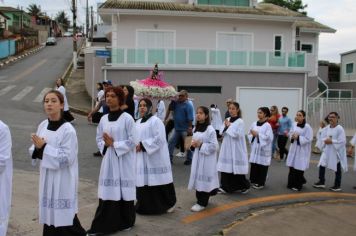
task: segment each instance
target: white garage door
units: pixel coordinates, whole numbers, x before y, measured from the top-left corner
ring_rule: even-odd
[[[257,108],[265,106],[270,108],[272,105],[276,105],[280,112],[282,107],[285,106],[289,108],[288,116],[293,120],[297,111],[302,109],[302,97],[303,93],[301,88],[261,88],[237,87],[236,98],[240,105],[242,113],[242,117],[244,121],[245,125],[245,130],[247,134],[249,128],[252,123],[257,120]]]

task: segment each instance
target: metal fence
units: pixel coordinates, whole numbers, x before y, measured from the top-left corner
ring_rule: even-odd
[[[308,122],[312,127],[315,133],[319,128],[320,121],[324,119],[328,114],[328,113],[333,111],[338,113],[340,117],[339,124],[343,126],[345,130],[347,136],[351,136],[355,133],[356,129],[356,99],[352,98],[346,98],[348,99],[340,98],[323,98],[320,97],[316,98],[308,98],[307,106],[307,118]]]

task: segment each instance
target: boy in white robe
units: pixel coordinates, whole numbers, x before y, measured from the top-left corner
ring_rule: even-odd
[[[221,135],[219,133],[222,128],[223,128],[223,124],[221,116],[221,113],[219,108],[213,104],[212,103],[210,107],[211,115],[211,124],[216,131],[217,137],[220,138],[221,138]]]
[[[11,150],[12,144],[10,131],[7,125],[0,121],[0,200],[1,198],[0,205],[0,236],[6,236],[7,228],[10,215],[11,204],[12,190],[12,178],[13,172],[12,161],[12,157]]]
[[[329,124],[326,128],[326,130],[322,137],[323,143],[322,150],[322,154],[318,165],[319,167],[319,181],[314,184],[313,187],[325,189],[325,168],[335,171],[335,179],[333,187],[329,189],[336,192],[341,191],[341,187],[342,169],[345,173],[348,168],[347,164],[346,149],[346,137],[345,132],[342,126],[338,124],[339,116],[337,112],[330,112],[328,116]]]
[[[155,116],[157,116],[163,123],[166,114],[166,110],[164,101],[163,100],[159,100],[157,104]]]

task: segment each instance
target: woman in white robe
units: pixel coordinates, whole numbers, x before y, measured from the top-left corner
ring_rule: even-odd
[[[82,227],[77,217],[78,209],[77,188],[78,190],[78,145],[76,132],[72,125],[64,120],[62,113],[64,103],[64,99],[61,93],[57,91],[50,91],[44,97],[44,109],[49,118],[40,123],[36,133],[31,136],[33,144],[30,148],[30,153],[34,163],[40,160],[39,206],[39,220],[41,224],[44,224],[43,235],[47,236],[72,235],[85,235],[85,231]]]
[[[12,182],[13,168],[11,148],[12,148],[12,143],[10,131],[7,125],[0,121],[0,200],[0,236],[6,236],[7,228],[10,215],[11,204],[12,192]]]
[[[341,185],[342,171],[347,172],[348,168],[346,152],[346,137],[345,132],[342,126],[338,124],[339,116],[337,112],[330,112],[328,116],[329,124],[323,134],[322,139],[323,140],[322,153],[318,166],[319,166],[319,181],[314,184],[313,187],[325,189],[325,168],[332,169],[335,173],[335,177],[334,184],[329,190],[336,192],[341,191]]]
[[[74,121],[74,118],[71,113],[69,109],[69,107],[66,95],[66,90],[64,86],[64,82],[63,79],[59,78],[56,82],[57,88],[58,91],[62,94],[64,98],[64,102],[63,117],[67,122],[71,122]]]
[[[347,152],[348,156],[352,156],[353,152],[354,152],[354,148],[356,144],[356,132],[350,141],[350,147],[349,147]],[[355,153],[354,156],[355,154],[354,159],[355,159],[354,162],[353,170],[356,171],[356,151]],[[356,190],[356,186],[355,186],[352,188]]]
[[[296,113],[296,120],[297,122],[293,124],[292,128],[289,134],[291,142],[286,164],[289,168],[289,172],[288,179],[287,188],[291,189],[295,191],[301,191],[302,187],[306,183],[306,179],[304,177],[304,171],[309,168],[310,157],[311,153],[311,145],[313,138],[313,131],[309,124],[306,123],[305,116],[305,111],[301,110]]]
[[[176,201],[176,196],[173,181],[172,172],[165,132],[165,128],[163,122],[157,117],[152,115],[152,103],[149,99],[145,98],[139,101],[139,111],[141,115],[140,119],[136,121],[136,130],[139,143],[136,147],[136,187],[137,195],[136,212],[140,214],[162,214],[168,212],[173,212]]]
[[[193,132],[191,147],[193,154],[190,176],[188,187],[189,190],[196,190],[197,203],[191,207],[191,211],[198,212],[204,210],[208,204],[210,196],[216,195],[219,184],[218,174],[216,165],[217,163],[217,159],[218,143],[215,130],[210,124],[209,109],[201,106],[197,108],[196,120],[197,122]]]
[[[246,177],[244,176],[248,174],[248,158],[245,135],[244,132],[244,123],[240,115],[241,113],[239,105],[237,102],[232,102],[229,106],[229,111],[230,117],[225,120],[225,127],[222,133],[223,135],[223,139],[219,155],[217,167],[218,171],[221,172],[221,178],[219,191],[223,193],[226,192],[231,193],[236,191],[240,191],[241,193],[245,193],[249,192],[250,184]]]
[[[122,111],[120,107],[125,103],[125,97],[122,88],[118,87],[112,87],[105,90],[105,98],[110,112],[102,117],[97,128],[97,132],[96,139],[98,147],[103,157],[101,165],[98,186],[98,193],[99,203],[90,229],[87,231],[88,235],[112,234],[120,230],[126,230],[131,229],[135,222],[135,212],[134,201],[136,198],[136,173],[135,169],[136,159],[136,151],[135,153],[136,141],[135,135],[136,133],[134,120],[131,115]]]
[[[221,138],[220,131],[223,127],[224,126],[222,121],[220,109],[218,107],[213,104],[212,103],[210,107],[211,115],[211,124],[216,131],[217,137],[220,138]]]
[[[253,123],[250,127],[248,137],[251,147],[250,159],[249,161],[251,164],[250,176],[250,180],[251,184],[254,189],[260,189],[264,188],[268,172],[268,168],[271,164],[273,133],[271,126],[267,121],[270,115],[270,111],[268,107],[262,107],[257,110],[258,121]]]

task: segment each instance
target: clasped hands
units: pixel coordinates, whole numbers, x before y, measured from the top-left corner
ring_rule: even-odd
[[[41,149],[45,144],[47,142],[43,139],[45,138],[42,138],[35,134],[31,134],[31,139],[34,145],[37,149]]]

